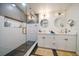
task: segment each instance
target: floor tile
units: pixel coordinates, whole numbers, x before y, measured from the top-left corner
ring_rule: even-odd
[[[53,56],[53,53],[51,49],[39,48],[38,47],[35,53],[35,54],[45,56]]]
[[[58,56],[77,56],[75,52],[73,52],[63,51],[57,50],[57,51]]]

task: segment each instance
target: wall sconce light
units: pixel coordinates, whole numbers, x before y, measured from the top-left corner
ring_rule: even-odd
[[[71,27],[74,25],[74,21],[71,19],[70,20],[69,18],[68,23]]]

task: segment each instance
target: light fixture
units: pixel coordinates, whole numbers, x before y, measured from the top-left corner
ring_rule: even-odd
[[[23,6],[27,5],[25,4],[27,3],[22,3]]]
[[[14,4],[10,4],[14,7],[17,5]]]

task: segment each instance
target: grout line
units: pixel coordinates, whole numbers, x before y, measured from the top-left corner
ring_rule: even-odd
[[[54,55],[54,56],[58,56],[57,51],[56,53],[56,49],[52,49],[52,51]]]

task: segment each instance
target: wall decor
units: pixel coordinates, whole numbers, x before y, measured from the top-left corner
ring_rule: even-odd
[[[44,28],[48,27],[48,20],[46,19],[42,19],[40,22],[41,27],[45,27]]]
[[[7,21],[4,22],[4,27],[10,27],[11,25],[12,24]]]
[[[74,26],[74,22],[71,18],[70,20],[69,18],[68,23],[70,26],[70,27]]]

